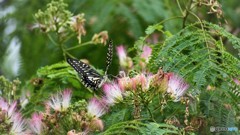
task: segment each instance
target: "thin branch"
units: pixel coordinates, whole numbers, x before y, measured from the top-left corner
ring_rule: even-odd
[[[185,28],[186,24],[186,21],[190,11],[191,7],[193,1],[191,0],[188,7],[186,7],[185,12],[185,16],[184,14],[183,21],[182,28]]]
[[[82,44],[80,44],[70,48],[67,48],[66,51],[74,50],[74,49],[84,46],[91,44],[93,44],[93,42],[91,41],[87,42],[86,42]]]
[[[179,2],[179,0],[176,0],[178,6],[180,10],[182,15],[184,14],[184,13]]]

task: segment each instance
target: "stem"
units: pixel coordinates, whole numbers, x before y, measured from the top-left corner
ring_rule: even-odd
[[[189,124],[188,118],[189,114],[189,99],[186,99],[185,102],[186,108],[185,109],[184,122],[184,123],[187,127]]]
[[[139,119],[140,117],[140,105],[138,100],[136,99],[134,99],[134,112],[133,116],[134,114],[134,119]]]
[[[147,102],[151,100],[147,100],[144,96],[144,95],[139,94],[139,98],[140,97],[142,102],[144,106],[147,110],[149,113],[152,120],[153,121],[155,122],[153,115],[151,111],[148,106],[149,102]]]
[[[153,115],[150,109],[149,108],[147,102],[144,106],[146,107],[150,115],[151,119],[155,122]]]
[[[69,51],[77,48],[91,44],[93,44],[93,42],[91,41],[87,42],[86,42],[82,44],[77,45],[73,47],[66,49],[66,51]]]
[[[58,42],[58,45],[63,54],[64,59],[66,60],[66,56],[65,51],[63,45],[63,41],[65,40],[62,40],[59,34],[60,34],[59,31],[59,30],[61,26],[59,26],[57,21],[56,20],[55,18],[54,20],[53,20],[56,27],[56,32],[55,30]],[[57,10],[56,12],[58,12]]]
[[[185,28],[187,18],[189,14],[189,12],[191,8],[192,2],[194,1],[191,0],[188,7],[186,7],[185,13],[186,14],[182,16],[184,16],[183,19],[183,23],[182,28]],[[181,9],[180,8],[180,10],[181,10]]]
[[[132,91],[133,95],[133,107],[134,105],[133,115],[134,119],[139,119],[140,117],[140,110],[141,112],[140,108],[140,104],[138,98],[138,94],[134,92],[136,92],[137,91]]]
[[[202,23],[201,19],[196,15],[192,12],[190,11],[188,12],[191,14],[199,20],[202,30],[204,31],[204,27],[203,24],[205,23]],[[209,58],[210,59],[211,59],[209,47],[208,43],[206,39],[206,34],[207,33],[203,32],[204,36],[204,40],[205,40],[208,51],[209,56],[208,54]]]
[[[75,33],[73,33],[71,34],[64,39],[63,38],[62,42],[66,42],[67,41],[75,35]]]
[[[72,58],[76,58],[75,57],[65,50],[64,51],[67,55],[68,56]]]
[[[162,24],[166,22],[167,21],[172,20],[178,18],[183,18],[183,16],[174,16],[176,17],[172,17],[164,20],[158,23],[158,24]]]
[[[176,0],[178,6],[182,14],[184,14],[184,13],[179,2],[179,0]]]
[[[66,60],[66,56],[65,51],[63,47],[63,41],[62,43],[61,39],[59,35],[57,35],[59,43],[59,45],[58,43],[59,47],[61,50],[63,54],[64,59]]]
[[[47,36],[52,43],[57,46],[58,46],[58,43],[49,35],[51,34],[47,34]]]

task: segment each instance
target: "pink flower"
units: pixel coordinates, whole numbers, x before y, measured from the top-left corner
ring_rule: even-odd
[[[55,110],[56,111],[64,111],[70,106],[71,94],[71,90],[69,89],[67,89],[62,92],[57,93],[56,95],[52,95],[50,100],[47,102],[47,106],[49,106]]]
[[[240,85],[240,80],[236,78],[232,79],[234,80],[235,84]]]
[[[150,85],[150,84],[152,77],[151,75],[145,76],[144,74],[141,74],[137,75],[133,78],[131,78],[132,82],[132,87],[135,91],[139,85],[142,90],[146,90],[149,89]]]
[[[126,77],[126,75],[124,71],[120,71],[119,74],[119,75],[122,77],[117,79],[119,80],[117,80],[119,88],[123,91],[124,90],[126,90],[132,87],[131,85],[132,85],[131,79],[128,77]]]
[[[15,113],[12,117],[12,123],[13,123],[11,128],[10,130],[10,134],[23,135],[25,135],[26,126],[26,122],[25,121],[22,117],[20,113]]]
[[[122,45],[120,46],[119,46],[115,49],[117,49],[117,54],[119,58],[119,62],[121,67],[125,69],[129,69],[132,68],[133,64],[132,59],[129,57],[127,57],[126,51]]]
[[[121,65],[126,65],[127,63],[127,56],[125,48],[124,48],[122,44],[121,46],[119,46],[115,49],[117,49],[117,54],[119,58],[120,64]]]
[[[9,105],[4,99],[0,97],[0,111],[2,111],[5,113],[2,113],[5,118],[7,118],[6,121],[7,119],[6,123],[10,125],[8,126],[11,127],[10,132],[10,134],[24,135],[25,133],[26,127],[26,123],[24,119],[22,117],[20,113],[16,111],[17,102],[15,101]]]
[[[7,114],[7,118],[10,118],[11,120],[11,118],[14,114],[16,112],[16,108],[17,102],[15,101],[11,104],[9,105],[2,97],[0,100],[0,106],[1,110]]]
[[[35,133],[35,134],[39,134],[40,135],[42,133],[43,125],[42,118],[43,120],[43,115],[41,114],[34,113],[32,116],[31,120],[30,120],[29,124],[31,131]]]
[[[0,97],[0,109],[3,111],[8,111],[8,104],[4,99]]]
[[[151,80],[152,82],[153,76],[154,75],[147,74],[149,75],[145,75],[142,73],[143,74],[139,74],[132,78],[127,77],[123,77],[118,79],[118,85],[121,90],[136,90],[138,88],[142,88],[140,89],[145,90],[149,89],[150,85]]]
[[[121,46],[117,46],[116,50],[117,48],[117,54],[119,58],[126,59],[127,57],[126,51],[123,45],[119,45]]]
[[[114,103],[118,103],[116,102],[123,100],[123,98],[122,93],[123,93],[119,86],[115,83],[105,83],[103,86],[103,91],[105,95],[106,101],[109,105],[114,105]]]
[[[147,70],[146,69],[146,66],[149,61],[149,57],[151,56],[152,50],[149,46],[144,45],[143,47],[143,51],[140,57],[141,58],[138,64],[139,64],[143,71]]]
[[[52,95],[51,98],[47,103],[47,105],[54,109],[56,111],[61,111],[61,107],[62,99],[61,95],[58,93],[56,95]]]
[[[152,50],[149,46],[144,45],[143,47],[143,51],[141,55],[141,58],[146,59],[144,60],[148,61],[148,58],[151,56]]]
[[[15,100],[9,107],[7,112],[9,113],[7,113],[9,118],[12,117],[13,114],[15,113],[16,109],[17,102]]]
[[[98,99],[94,98],[92,98],[89,102],[87,107],[87,111],[91,116],[96,117],[100,117],[106,113],[107,112],[107,108],[106,103]]]
[[[62,95],[63,99],[62,104],[62,109],[64,109],[64,110],[68,108],[70,106],[70,102],[72,94],[72,91],[69,89],[67,89],[63,91]]]
[[[186,92],[189,87],[189,86],[183,79],[176,75],[172,73],[169,74],[168,87],[167,92],[172,94],[172,95],[175,99],[174,101],[176,102],[180,100],[180,99]]]
[[[146,82],[146,79],[144,75],[142,74],[138,75],[134,76],[136,77],[131,78],[132,84],[132,89],[135,90],[139,87],[137,86],[144,86]]]

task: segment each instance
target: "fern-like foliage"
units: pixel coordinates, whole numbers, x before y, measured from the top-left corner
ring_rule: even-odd
[[[153,33],[157,31],[162,32],[165,39],[161,42],[154,44],[149,44],[153,49],[153,53],[148,66],[151,72],[156,73],[160,66],[166,72],[174,72],[179,74],[186,79],[191,86],[189,95],[196,99],[195,101],[190,104],[192,112],[190,112],[192,117],[199,116],[204,117],[208,126],[235,127],[239,126],[237,118],[239,115],[239,85],[233,81],[235,78],[239,80],[240,74],[240,63],[239,56],[234,56],[229,52],[227,51],[223,41],[229,41],[235,49],[240,53],[240,39],[228,32],[224,29],[217,25],[206,22],[202,22],[189,25],[177,33],[173,34],[163,30],[163,26],[160,24],[149,26],[146,32],[146,36],[139,39],[135,44],[136,49],[145,44],[147,44],[146,39]],[[169,108],[165,108],[165,112],[171,110],[171,105],[172,104],[168,104]],[[207,128],[203,133],[210,133]]]
[[[203,28],[198,28],[199,23],[193,24],[185,28],[178,33],[172,36],[166,38],[165,43],[156,45],[153,54],[149,67],[151,68],[151,71],[156,72],[160,66],[166,71],[178,72],[192,84],[196,90],[206,89],[207,85],[218,86],[224,82],[233,82],[231,81],[234,77],[238,77],[240,74],[240,60],[233,56],[228,52],[226,50],[222,42],[222,38],[226,38],[232,42],[233,46],[238,50],[240,46],[240,39],[232,35],[222,28],[216,25],[210,23],[204,22],[202,25]]]
[[[116,124],[115,124],[108,128],[105,132],[101,133],[101,135],[113,135],[117,134],[128,135],[140,134],[145,135],[150,134],[148,135],[154,134],[158,135],[171,134],[179,134],[178,128],[175,127],[171,125],[165,124],[159,124],[154,122],[146,123],[148,124],[144,123],[140,122],[140,121],[133,120],[131,121],[120,122]]]

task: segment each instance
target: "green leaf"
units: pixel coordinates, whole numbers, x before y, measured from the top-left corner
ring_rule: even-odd
[[[157,135],[172,134],[178,134],[178,129],[175,127],[171,125],[165,124],[160,124],[152,122],[149,123],[148,124],[147,122],[146,127],[144,127],[140,128],[140,133],[144,135]]]
[[[157,30],[157,31],[161,31],[163,27],[162,25],[158,24],[150,26],[149,25],[145,32],[148,36],[149,35],[153,33],[153,32]]]

